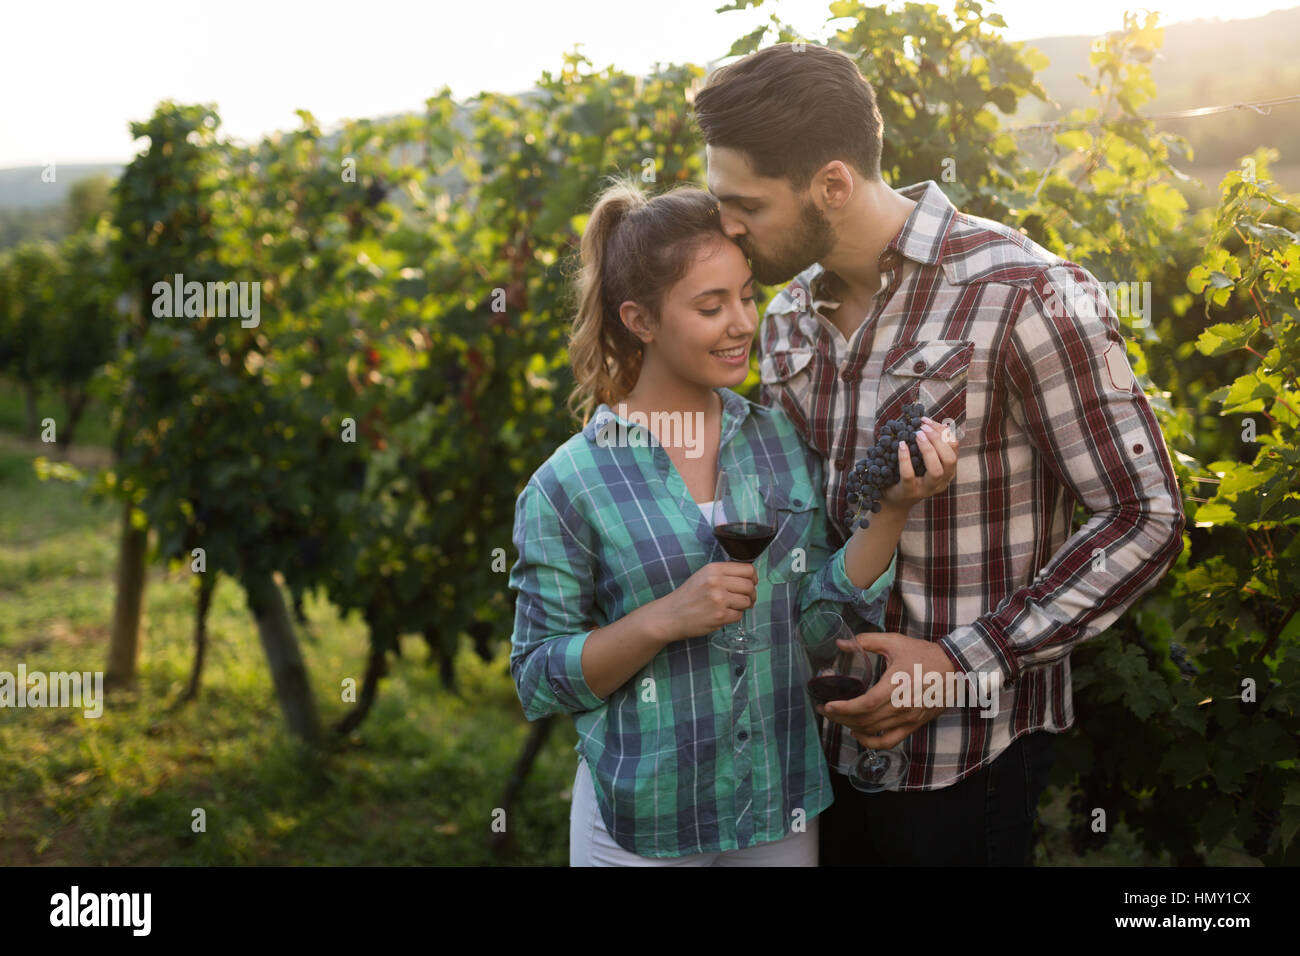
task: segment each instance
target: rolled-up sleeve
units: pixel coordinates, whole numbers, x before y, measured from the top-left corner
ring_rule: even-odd
[[[574,535],[534,476],[517,500],[513,539],[518,557],[509,575],[509,586],[518,592],[510,662],[511,671],[526,718],[531,721],[556,713],[575,713],[594,709],[603,702],[586,683],[581,664],[583,648],[590,633],[598,626],[592,616],[595,562],[593,552]]]

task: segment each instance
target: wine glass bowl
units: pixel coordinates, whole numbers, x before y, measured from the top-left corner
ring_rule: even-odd
[[[848,700],[864,695],[868,689],[868,683],[853,673],[853,655],[851,651],[845,651],[838,645],[838,641],[853,641],[853,633],[841,616],[833,612],[819,611],[802,616],[799,625],[799,631],[813,667],[813,676],[807,684],[808,694],[816,703],[823,704],[836,700]]]

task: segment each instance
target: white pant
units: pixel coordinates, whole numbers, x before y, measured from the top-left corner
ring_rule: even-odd
[[[661,858],[643,856],[623,849],[608,834],[599,810],[591,774],[585,761],[580,758],[573,788],[570,821],[570,866],[789,866],[816,867],[818,863],[818,816],[808,820],[805,832],[792,834],[780,840],[728,851]]]

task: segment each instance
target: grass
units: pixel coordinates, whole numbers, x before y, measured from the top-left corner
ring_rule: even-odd
[[[308,773],[286,737],[254,625],[236,581],[220,578],[209,617],[209,654],[199,701],[176,709],[191,667],[194,594],[191,574],[151,566],[147,580],[137,688],[110,694],[101,718],[85,718],[80,710],[41,708],[0,710],[0,865],[380,864],[563,864],[567,862],[568,796],[574,765],[572,723],[562,720],[544,749],[506,825],[512,842],[496,857],[488,849],[493,811],[528,732],[508,673],[504,646],[490,665],[466,649],[458,658],[460,692],[445,693],[420,641],[410,640],[366,722],[329,757],[320,773]],[[99,671],[105,664],[112,609],[119,511],[115,505],[87,503],[74,485],[36,480],[30,460],[45,449],[0,434],[0,671]],[[344,678],[363,676],[366,635],[360,619],[338,620],[332,606],[309,597],[300,639],[323,722],[333,723],[349,710],[339,691]],[[196,809],[204,812],[205,832],[195,832]]]
[[[176,707],[191,669],[194,585],[190,572],[149,566],[136,688],[110,694],[101,718],[89,719],[72,709],[4,709],[0,720],[0,865],[193,865],[302,864],[563,865],[567,862],[569,790],[575,765],[573,723],[560,719],[506,824],[511,843],[496,857],[489,850],[493,811],[528,732],[507,670],[505,640],[487,665],[466,647],[458,657],[459,691],[444,692],[422,641],[409,639],[367,720],[317,768],[306,766],[287,740],[255,628],[238,584],[223,576],[215,589],[209,620],[209,652],[198,702]],[[105,665],[113,601],[119,509],[111,503],[92,503],[71,483],[37,481],[31,460],[49,449],[0,430],[0,671],[99,671]],[[341,621],[327,601],[309,596],[300,641],[323,722],[332,724],[349,710],[339,691],[345,678],[361,679],[366,651],[365,627],[355,616]],[[1069,849],[1064,791],[1053,791],[1042,812],[1039,865],[1162,865],[1145,854],[1120,823],[1107,846],[1080,859]],[[14,425],[14,392],[0,387],[0,427]],[[78,463],[108,461],[104,448],[84,447],[72,457]],[[1240,864],[1246,860],[1211,857],[1211,863]],[[90,420],[108,418],[92,408]]]

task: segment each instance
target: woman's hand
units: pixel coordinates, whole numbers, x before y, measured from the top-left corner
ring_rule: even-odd
[[[916,442],[926,468],[926,474],[918,478],[913,471],[910,455],[905,444],[899,446],[899,467],[900,481],[886,489],[881,497],[882,505],[901,510],[909,509],[915,502],[945,490],[955,477],[957,461],[958,442],[951,430],[927,417],[923,417],[922,429],[916,433]]]
[[[758,574],[752,564],[739,562],[713,562],[702,567],[675,591],[651,603],[660,624],[659,635],[664,643],[705,635],[741,620],[744,610],[756,604]]]

